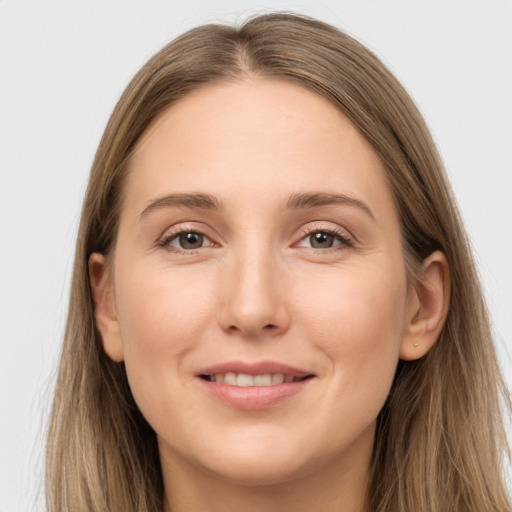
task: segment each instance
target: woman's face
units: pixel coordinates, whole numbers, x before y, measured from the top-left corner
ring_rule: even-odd
[[[237,482],[276,483],[324,470],[365,471],[371,453],[376,418],[388,395],[402,346],[407,342],[407,326],[412,307],[402,252],[399,222],[381,161],[355,127],[323,98],[299,86],[277,81],[250,79],[210,85],[191,94],[167,110],[146,133],[131,162],[125,190],[111,280],[114,304],[110,331],[102,330],[105,350],[114,360],[124,359],[132,392],[140,409],[157,434],[163,466],[201,471]]]

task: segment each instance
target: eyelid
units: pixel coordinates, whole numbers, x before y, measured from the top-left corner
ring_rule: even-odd
[[[321,232],[332,235],[338,239],[341,243],[340,245],[347,247],[347,246],[351,247],[355,244],[356,240],[350,231],[338,225],[330,223],[327,226],[326,223],[317,221],[309,224],[301,228],[299,235],[299,240],[293,245],[297,245],[304,241],[307,237],[314,233]],[[317,250],[326,251],[330,249],[334,249],[339,246],[335,246],[327,249],[321,249],[311,248]]]
[[[212,236],[207,233],[211,230],[198,226],[195,222],[184,222],[173,226],[167,229],[160,235],[156,241],[157,246],[166,248],[170,251],[176,251],[191,254],[201,249],[221,245],[216,242]],[[332,235],[338,239],[341,243],[331,248],[321,249],[311,248],[325,252],[331,249],[335,249],[340,245],[344,247],[352,247],[357,241],[350,231],[336,224],[325,221],[314,221],[300,228],[295,238],[299,240],[292,245],[297,246],[313,233],[320,232],[326,233]],[[196,233],[201,235],[210,242],[208,245],[202,246],[196,249],[182,249],[170,246],[169,242],[183,233]]]
[[[159,236],[156,242],[158,246],[166,249],[172,252],[177,252],[189,254],[192,254],[198,251],[198,250],[218,245],[211,236],[207,234],[207,230],[200,227],[193,223],[180,223],[164,231],[162,235]],[[189,249],[187,250],[172,246],[168,243],[176,238],[183,233],[196,233],[201,235],[210,242],[209,244],[195,249]]]

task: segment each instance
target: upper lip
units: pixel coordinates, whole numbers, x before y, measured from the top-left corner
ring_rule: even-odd
[[[241,373],[251,375],[275,374],[279,373],[299,378],[313,375],[312,372],[306,371],[302,369],[285,364],[273,361],[261,361],[252,363],[241,361],[232,361],[228,362],[224,362],[206,367],[197,372],[197,376],[206,375],[213,375],[229,373]]]

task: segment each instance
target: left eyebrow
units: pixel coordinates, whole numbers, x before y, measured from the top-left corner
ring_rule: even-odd
[[[376,220],[370,208],[361,200],[341,194],[335,194],[329,193],[318,192],[314,193],[297,193],[292,195],[285,206],[289,209],[304,209],[332,205],[346,205],[355,207],[361,210],[375,221]]]
[[[150,213],[163,208],[175,207],[196,208],[210,210],[220,210],[222,205],[219,200],[212,195],[201,193],[174,193],[150,201],[148,205],[139,215],[139,221]]]

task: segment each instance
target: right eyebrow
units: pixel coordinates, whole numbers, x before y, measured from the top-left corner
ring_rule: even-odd
[[[212,195],[201,193],[174,193],[151,200],[138,217],[141,220],[150,213],[163,208],[175,207],[196,208],[210,210],[219,210],[222,206],[219,200]]]

